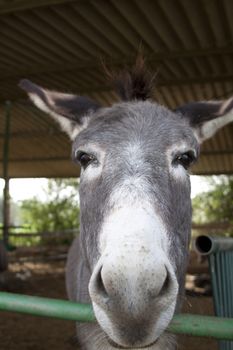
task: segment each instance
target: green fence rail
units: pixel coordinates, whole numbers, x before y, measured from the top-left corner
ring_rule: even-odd
[[[95,320],[94,314],[91,306],[87,304],[81,304],[68,301],[38,297],[22,295],[11,293],[0,292],[0,310],[5,311],[17,312],[36,316],[49,317],[82,322],[91,322]],[[172,333],[184,334],[203,337],[211,337],[217,339],[233,340],[233,319],[198,315],[182,314],[174,316],[174,317],[167,330]]]

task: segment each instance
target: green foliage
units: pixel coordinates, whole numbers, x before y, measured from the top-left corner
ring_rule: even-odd
[[[34,197],[33,199],[25,200],[21,202],[21,216],[23,224],[30,227],[30,232],[60,232],[69,229],[79,229],[79,211],[78,188],[78,179],[49,179],[47,186],[44,190],[46,200],[42,201]],[[49,243],[47,238],[47,243]]]
[[[207,178],[206,181],[209,188],[208,192],[205,192],[196,196],[193,200],[193,222],[200,224],[211,223],[228,223],[233,224],[233,176],[215,176]],[[232,234],[233,232],[227,232]]]

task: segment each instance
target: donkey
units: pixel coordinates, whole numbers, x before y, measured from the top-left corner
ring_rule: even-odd
[[[173,111],[151,100],[153,79],[142,63],[137,63],[133,69],[118,76],[115,80],[121,101],[109,107],[103,107],[89,98],[56,92],[47,90],[27,80],[22,80],[20,85],[28,94],[36,106],[53,117],[72,140],[72,159],[81,165],[80,188],[80,205],[81,221],[80,236],[74,240],[69,253],[66,272],[66,282],[69,299],[83,303],[92,303],[97,323],[78,325],[77,334],[79,349],[92,350],[136,349],[171,350],[176,346],[172,336],[165,331],[174,314],[179,312],[184,296],[184,282],[188,256],[191,226],[191,210],[189,168],[198,159],[201,143],[212,136],[219,129],[233,120],[233,100],[188,103]]]

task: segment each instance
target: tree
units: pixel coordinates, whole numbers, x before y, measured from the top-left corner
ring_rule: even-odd
[[[209,189],[208,191],[198,195],[193,199],[193,221],[198,224],[213,223],[226,223],[233,224],[233,176],[223,176],[216,176],[210,177],[206,179]],[[231,228],[228,233],[232,235],[233,233]]]
[[[79,210],[78,187],[78,179],[49,179],[47,186],[44,190],[46,200],[42,201],[34,197],[33,199],[25,200],[21,202],[21,216],[23,223],[30,226],[30,231],[37,232],[48,232],[63,231],[67,229],[78,229],[79,225]]]

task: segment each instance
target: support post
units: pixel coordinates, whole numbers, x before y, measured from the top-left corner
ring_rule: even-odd
[[[10,205],[9,184],[8,162],[9,160],[9,152],[10,130],[10,117],[11,103],[10,101],[6,101],[5,106],[5,135],[3,151],[3,176],[5,183],[3,191],[3,240],[6,247],[8,246],[8,234],[10,222]]]

